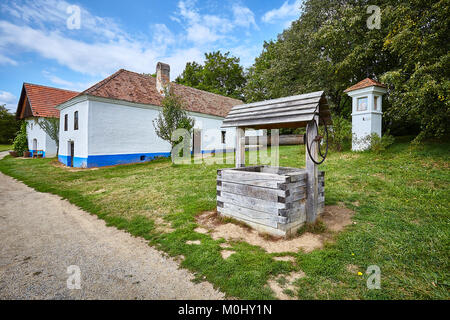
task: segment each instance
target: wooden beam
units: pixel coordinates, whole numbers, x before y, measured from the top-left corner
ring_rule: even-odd
[[[318,165],[313,162],[310,157],[307,148],[305,148],[306,158],[307,183],[307,191],[306,212],[307,222],[312,223],[316,221],[318,209]],[[317,129],[318,127],[314,125],[313,121],[315,121],[318,125],[318,115],[315,115],[314,118],[307,127],[307,133],[306,131],[307,138],[307,142],[310,146],[311,155],[317,162],[318,156],[318,145],[316,142],[312,142],[318,134]]]
[[[245,129],[241,128],[236,128],[236,139],[235,160],[235,164],[236,168],[245,167]]]

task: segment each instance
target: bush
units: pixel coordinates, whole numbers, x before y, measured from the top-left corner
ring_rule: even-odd
[[[394,143],[395,138],[391,135],[387,133],[385,134],[381,137],[377,134],[376,133],[372,133],[370,137],[370,150],[376,153],[380,153],[386,149],[391,145]]]
[[[23,152],[28,151],[28,144],[26,128],[27,128],[27,124],[26,122],[22,122],[20,129],[17,133],[17,134],[13,142],[13,149],[17,154],[19,156],[23,156]]]
[[[394,137],[388,133],[384,134],[381,138],[377,133],[372,133],[372,134],[360,139],[358,139],[354,138],[355,143],[366,145],[370,145],[369,146],[368,150],[373,152],[376,153],[380,153],[385,150],[391,145],[394,143]]]
[[[329,147],[334,150],[339,152],[350,149],[351,145],[352,137],[352,125],[350,121],[341,116],[336,116],[332,118],[332,125],[329,129]]]

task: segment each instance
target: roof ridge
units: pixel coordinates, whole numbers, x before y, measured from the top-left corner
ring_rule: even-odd
[[[45,85],[35,84],[36,83],[23,82],[23,85],[31,85],[36,86],[43,87],[47,88],[52,89],[63,91],[73,92],[75,93],[79,93],[79,91],[77,91],[66,89],[59,88]]]
[[[242,100],[230,97],[215,93],[207,91],[192,87],[177,83],[173,81],[171,81],[169,82],[178,86],[182,86],[187,88],[203,92],[209,94],[214,95],[219,97],[231,99],[243,102]],[[150,76],[143,75],[143,74],[128,70],[124,69],[121,69],[124,71],[138,75],[138,76],[147,78]]]

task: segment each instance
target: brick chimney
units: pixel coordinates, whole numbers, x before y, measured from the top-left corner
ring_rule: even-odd
[[[170,66],[167,64],[160,62],[157,63],[156,72],[156,88],[160,94],[164,95],[164,89],[170,85]]]

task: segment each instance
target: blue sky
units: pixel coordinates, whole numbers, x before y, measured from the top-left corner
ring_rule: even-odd
[[[15,111],[23,82],[27,82],[80,91],[87,88],[121,68],[139,72],[155,73],[156,62],[161,61],[171,64],[171,80],[181,73],[187,61],[203,62],[204,53],[215,50],[228,51],[240,58],[243,65],[248,68],[260,53],[265,40],[275,39],[278,34],[299,16],[301,0],[225,0],[219,1],[167,0],[163,1],[145,0],[118,1],[114,0],[77,1],[39,0],[9,1],[2,0],[0,4],[0,104],[6,104],[8,109]],[[77,7],[80,11],[78,21]]]

